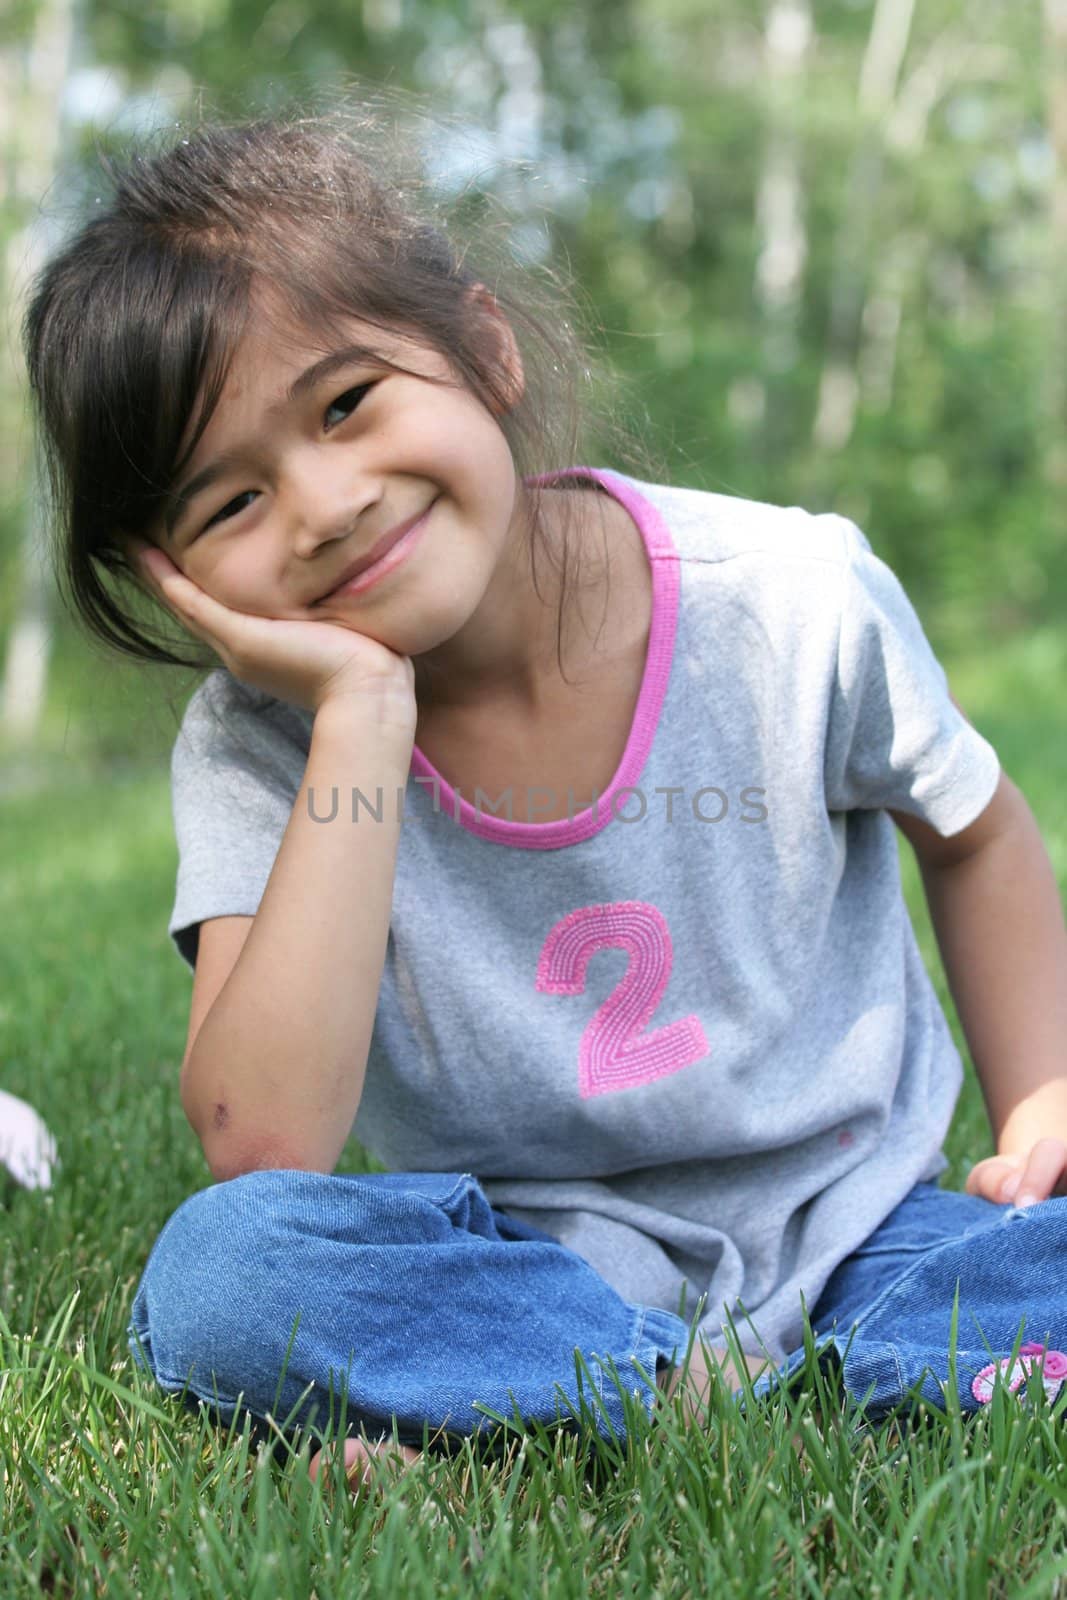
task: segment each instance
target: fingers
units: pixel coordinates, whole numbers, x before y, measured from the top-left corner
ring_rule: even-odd
[[[995,1203],[1006,1203],[1010,1200],[1022,1171],[1025,1159],[1021,1156],[989,1158],[978,1163],[971,1169],[965,1182],[965,1192],[975,1195]]]
[[[177,570],[170,558],[162,551],[142,540],[130,541],[129,550],[130,558],[137,570],[146,575],[157,586],[163,577]]]
[[[138,568],[149,580],[153,589],[161,594],[168,601],[183,611],[187,610],[189,593],[202,593],[174,564],[164,552],[153,546],[143,544],[134,547],[134,560]]]
[[[1013,1204],[1020,1208],[1038,1203],[1050,1197],[1067,1170],[1067,1145],[1061,1140],[1052,1137],[1039,1140],[1027,1154],[1008,1154],[992,1157],[977,1163],[971,1170],[965,1182],[965,1191],[999,1204]]]
[[[165,553],[143,542],[136,542],[131,545],[130,555],[134,568],[146,581],[148,588],[168,605],[172,604],[167,581],[183,577]]]
[[[226,610],[183,574],[163,551],[142,542],[132,545],[132,555],[135,566],[145,577],[151,590],[172,612],[189,632],[209,645],[221,655],[223,651],[218,639],[218,623],[227,615]]]
[[[1031,1149],[1018,1183],[1009,1197],[1017,1207],[1032,1205],[1049,1198],[1059,1181],[1067,1164],[1067,1148],[1061,1140],[1049,1137],[1041,1139]]]

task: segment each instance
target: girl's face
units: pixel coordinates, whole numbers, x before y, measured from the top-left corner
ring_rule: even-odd
[[[493,575],[518,558],[521,493],[510,449],[494,415],[461,384],[442,355],[408,336],[386,334],[353,318],[342,339],[324,345],[305,330],[280,331],[275,319],[254,316],[232,364],[219,402],[154,536],[178,567],[207,593],[233,609],[277,618],[325,620],[348,625],[407,656],[427,651],[458,633],[485,597]],[[399,560],[356,594],[332,594],[352,566],[403,525],[422,518]],[[495,317],[510,382],[521,392],[521,365],[506,323]],[[374,361],[373,352],[405,368],[397,372]]]

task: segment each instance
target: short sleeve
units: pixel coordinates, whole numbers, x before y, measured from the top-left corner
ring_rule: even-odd
[[[826,803],[829,811],[884,808],[904,811],[926,822],[947,838],[969,825],[993,799],[1001,767],[994,748],[972,727],[951,701],[946,674],[935,656],[916,613],[897,577],[873,552],[864,534],[852,523],[840,518],[845,544],[836,671],[832,690],[825,758]]]
[[[211,674],[190,697],[171,756],[172,809],[178,853],[177,892],[167,930],[183,960],[195,969],[200,922],[214,916],[256,914],[300,788],[310,747],[311,716],[242,685],[224,670]]]

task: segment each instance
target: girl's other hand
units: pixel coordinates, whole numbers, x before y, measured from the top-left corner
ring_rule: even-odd
[[[241,682],[316,713],[327,700],[349,699],[372,704],[414,737],[417,715],[413,662],[376,641],[337,623],[269,618],[236,611],[215,600],[183,574],[162,551],[141,541],[132,544],[132,560],[152,589],[190,634],[208,644],[231,674]]]
[[[1057,1194],[1067,1193],[1067,1144],[1062,1139],[1049,1136],[1037,1140],[1028,1152],[999,1154],[978,1162],[971,1170],[965,1182],[965,1192],[977,1195],[998,1204],[1013,1204],[1019,1208],[1039,1203]]]

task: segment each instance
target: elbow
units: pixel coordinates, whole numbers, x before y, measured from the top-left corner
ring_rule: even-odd
[[[181,1100],[186,1117],[200,1144],[214,1183],[222,1183],[254,1171],[299,1166],[300,1162],[289,1159],[277,1141],[252,1141],[236,1137],[231,1109],[224,1100],[216,1097],[207,1098],[196,1090],[202,1087],[201,1082],[190,1070],[188,1055],[181,1074]]]
[[[336,1167],[348,1130],[338,1135],[335,1129],[302,1128],[295,1123],[284,1136],[272,1128],[250,1125],[248,1119],[216,1092],[203,1094],[203,1076],[198,1081],[188,1070],[183,1070],[181,1096],[185,1115],[197,1137],[214,1182],[221,1183],[262,1170],[298,1170],[331,1173]]]
[[[279,1143],[258,1144],[249,1148],[242,1148],[234,1144],[200,1139],[204,1155],[214,1183],[222,1183],[260,1171],[296,1170],[329,1173],[334,1169],[310,1158],[305,1153]]]
[[[273,1170],[290,1170],[332,1172],[337,1161],[323,1160],[321,1153],[311,1151],[298,1142],[269,1135],[243,1139],[235,1138],[228,1109],[220,1104],[214,1108],[207,1128],[195,1127],[205,1159],[215,1183],[223,1183],[255,1172]]]
[[[246,1161],[235,1151],[233,1137],[226,1137],[231,1121],[231,1114],[224,1102],[219,1101],[210,1108],[203,1107],[188,1091],[189,1077],[183,1067],[182,1084],[182,1102],[186,1117],[201,1146],[204,1157],[215,1183],[224,1182],[256,1169],[255,1163]]]

